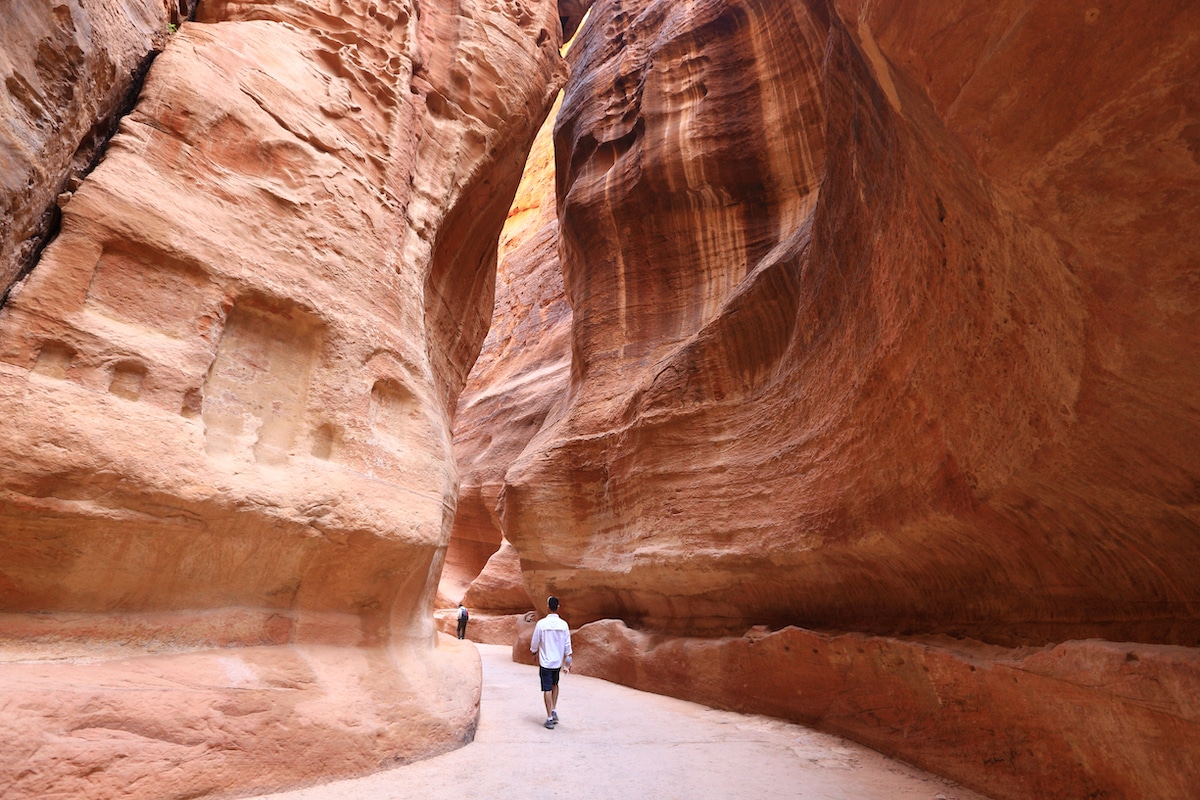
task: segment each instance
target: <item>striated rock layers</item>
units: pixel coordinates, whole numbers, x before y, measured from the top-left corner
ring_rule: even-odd
[[[875,637],[869,663],[835,688],[858,696],[857,737],[1003,797],[1114,796],[1177,796],[1182,783],[1145,782],[1161,768],[1196,777],[1197,716],[1176,694],[1129,702],[1160,705],[1176,726],[1111,726],[1126,707],[1091,691],[1078,715],[1059,715],[1050,701],[1060,684],[1038,683],[996,737],[974,736],[969,725],[931,743],[866,702],[912,661],[901,635],[946,635],[1013,647],[1095,638],[1154,645],[1132,660],[1099,658],[1083,672],[1101,676],[1194,674],[1200,636],[1200,238],[1200,108],[1194,88],[1200,56],[1200,7],[1185,2],[1116,4],[756,0],[601,0],[580,32],[556,133],[560,255],[572,317],[570,384],[540,432],[507,471],[499,512],[532,596],[559,593],[573,625],[614,617],[658,635],[739,635],[752,625],[850,631]],[[780,692],[826,685],[837,668],[801,664],[781,646],[761,666],[786,674]],[[927,708],[1010,701],[975,685],[925,682]],[[1091,717],[1113,735],[1143,737],[1114,769],[1096,740],[1064,735]],[[741,652],[733,645],[689,696],[733,704],[738,688],[716,678]],[[1047,732],[1084,766],[1058,772],[1055,758],[1023,760]],[[667,692],[673,683],[639,669],[640,644],[613,673]],[[1193,755],[1167,767],[1152,744],[1180,739]]]
[[[1099,635],[1191,644],[1200,642],[1200,493],[1200,320],[1198,108],[1190,87],[1200,55],[1200,9],[1186,3],[1148,3],[1082,11],[1068,3],[921,4],[919,12],[896,3],[626,2],[595,5],[573,53],[577,60],[557,127],[562,268],[573,313],[572,372],[566,407],[508,472],[503,514],[532,590],[570,593],[577,622],[611,616],[669,631],[741,631],[749,624],[792,623],[875,632],[953,632],[1010,643]]]
[[[549,0],[411,3],[404,0],[212,0],[171,37],[103,160],[65,206],[61,233],[0,310],[0,702],[0,729],[11,746],[0,762],[0,781],[11,797],[179,797],[259,789],[372,769],[453,746],[470,738],[477,714],[479,672],[474,651],[436,642],[431,607],[457,497],[448,420],[491,318],[496,242],[528,148],[563,80],[558,10]]]

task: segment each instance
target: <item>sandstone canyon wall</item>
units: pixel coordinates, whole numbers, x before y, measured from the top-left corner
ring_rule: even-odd
[[[71,191],[92,164],[140,82],[144,70],[168,36],[168,25],[176,25],[194,8],[195,0],[125,0],[58,0],[54,2],[15,2],[6,4],[0,36],[0,72],[4,77],[4,91],[0,93],[0,298],[22,272],[27,269],[57,221],[56,195]]]
[[[547,0],[415,3],[404,0],[207,0],[168,42],[101,162],[64,203],[61,232],[0,309],[0,726],[9,745],[0,767],[6,797],[190,797],[265,788],[367,771],[469,741],[478,711],[479,664],[473,651],[435,640],[431,608],[457,498],[450,415],[490,320],[496,241],[531,142],[563,80],[558,8]],[[89,5],[114,18],[138,10],[133,1]],[[5,201],[35,217],[34,197],[5,195]]]
[[[560,264],[572,315],[570,385],[550,384],[547,422],[507,471],[494,513],[518,552],[530,596],[560,595],[573,625],[618,618],[639,631],[584,627],[579,669],[695,699],[790,716],[844,732],[999,797],[1188,797],[1200,772],[1200,722],[1193,702],[1200,641],[1200,272],[1200,109],[1194,89],[1200,57],[1200,9],[1190,3],[768,2],[764,0],[601,0],[580,32],[556,133]],[[827,638],[796,629],[853,632],[863,640]],[[754,690],[752,675],[767,673],[774,693]]]
[[[580,621],[614,614],[663,628],[737,630],[749,623],[797,621],[881,632],[956,631],[1007,642],[1114,633],[1196,644],[1197,477],[1200,473],[1195,265],[1196,177],[1187,85],[1195,74],[1197,11],[1187,4],[1153,4],[1092,18],[1062,2],[967,14],[970,4],[923,4],[921,13],[870,6],[741,2],[625,3],[598,5],[580,40],[577,66],[557,127],[564,282],[575,314],[570,409],[509,473],[504,515],[534,587],[571,590]],[[536,534],[555,525],[570,534],[549,540]]]
[[[529,444],[564,393],[569,378],[571,311],[564,294],[557,252],[558,227],[553,198],[554,174],[551,118],[536,138],[518,191],[501,236],[493,324],[459,400],[454,430],[454,450],[460,476],[459,500],[439,589],[441,606],[452,609],[461,600],[472,612],[467,634],[473,641],[512,644],[519,619],[534,607],[525,588],[517,551],[504,537],[498,510],[506,469]],[[454,631],[454,611],[438,615],[442,631]]]

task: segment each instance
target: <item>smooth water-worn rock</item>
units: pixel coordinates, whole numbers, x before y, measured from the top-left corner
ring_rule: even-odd
[[[556,218],[538,188],[520,194],[494,299],[496,241],[533,134],[564,77],[557,47],[592,3],[542,0],[207,0],[177,34],[162,34],[175,4],[64,0],[18,4],[6,21],[0,272],[7,288],[61,205],[62,231],[0,309],[0,722],[7,743],[0,780],[17,797],[196,796],[245,792],[375,769],[468,741],[477,718],[478,664],[469,647],[435,636],[434,592],[446,558],[442,598],[476,605],[475,632],[526,641],[532,621],[511,613],[554,591],[573,625],[615,617],[579,632],[580,668],[710,703],[781,714],[843,733],[1002,797],[1190,797],[1197,778],[1196,685],[1200,543],[1200,279],[1196,5],[1179,0],[1123,4],[955,0],[600,0],[582,28],[555,138]],[[78,191],[70,177],[94,150],[130,67],[166,40],[135,110]],[[550,156],[540,150],[529,185],[548,186]],[[501,313],[469,382],[496,301]]]
[[[0,782],[24,796],[112,797],[118,786],[144,797],[187,796],[273,786],[368,770],[469,741],[478,708],[478,661],[455,646],[437,644],[432,602],[457,500],[449,418],[490,321],[497,240],[529,147],[565,76],[556,4],[545,0],[478,4],[343,0],[284,3],[223,0],[207,3],[171,37],[103,160],[65,204],[62,231],[0,311],[0,602],[0,700],[9,737],[25,748],[0,758]]]
[[[911,705],[889,699],[896,673],[920,664],[888,643],[843,676],[843,642],[813,637],[815,674],[797,649],[762,663],[781,697],[824,685],[847,711],[815,721],[1004,797],[1188,797],[1197,777],[1195,716],[1183,691],[1149,699],[1069,687],[1189,682],[1200,659],[1200,493],[1200,281],[1200,167],[1194,66],[1200,62],[1200,9],[1187,2],[1080,5],[1066,2],[822,2],[603,0],[580,31],[556,136],[561,266],[572,315],[570,383],[543,427],[505,474],[499,523],[519,554],[529,595],[558,594],[573,625],[614,617],[651,637],[739,635],[755,626],[854,631],[879,643],[914,634],[968,638],[1004,648],[1061,644],[1061,673],[1025,684],[1020,653],[987,650],[969,666],[987,672],[1012,661],[1016,695],[957,679],[939,682]],[[729,704],[754,695],[755,671],[726,685],[741,651],[699,660],[688,674],[635,648],[600,674],[637,675],[662,665],[663,678],[638,684],[663,692],[685,677],[693,699]],[[780,701],[773,713],[812,716],[810,708]],[[1163,743],[1179,739],[1187,755],[1164,757]],[[961,725],[952,709],[968,709],[979,726]],[[1172,648],[1168,657],[1142,657],[1141,647]]]
[[[596,5],[583,31],[557,129],[560,248],[565,287],[573,312],[571,381],[564,406],[507,473],[502,516],[534,594],[570,593],[579,622],[609,616],[675,631],[736,631],[765,621],[872,631],[954,632],[1010,643],[1098,635],[1193,644],[1200,640],[1197,614],[1200,447],[1197,290],[1200,167],[1188,143],[1200,111],[1190,101],[1200,11],[1185,2],[1090,10],[1067,4],[820,4],[714,0],[689,4],[613,0]]]

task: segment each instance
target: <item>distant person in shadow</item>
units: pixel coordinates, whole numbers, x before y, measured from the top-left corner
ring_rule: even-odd
[[[457,620],[457,638],[461,640],[465,638],[467,624],[469,617],[468,610],[460,603],[458,607]]]
[[[539,674],[547,716],[544,726],[552,730],[558,722],[556,707],[559,691],[560,672],[564,670],[569,671],[572,661],[572,648],[569,628],[566,622],[558,616],[559,599],[551,595],[546,602],[550,613],[536,624],[530,646],[531,652],[539,654]]]

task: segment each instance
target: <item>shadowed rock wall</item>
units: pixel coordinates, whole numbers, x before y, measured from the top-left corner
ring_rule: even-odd
[[[608,616],[677,631],[732,630],[773,621],[881,632],[936,631],[1014,642],[1098,635],[1190,644],[1197,642],[1198,531],[1197,297],[1194,284],[1197,163],[1190,149],[1186,90],[1196,59],[1196,11],[1184,3],[1084,13],[1065,3],[983,10],[946,2],[909,13],[884,4],[713,2],[609,2],[597,6],[581,37],[557,132],[561,251],[566,291],[574,312],[572,379],[565,412],[509,470],[503,515],[534,595],[569,592],[579,622]]]
[[[0,73],[5,81],[0,96],[0,299],[23,270],[27,269],[57,221],[56,196],[73,190],[115,128],[117,116],[129,102],[154,51],[160,49],[168,36],[168,24],[177,24],[195,4],[194,0],[122,0],[61,0],[53,2],[18,1],[6,3],[4,25],[0,32]]]
[[[431,609],[458,492],[449,431],[451,412],[491,317],[496,241],[530,144],[564,78],[554,2],[451,3],[213,0],[171,37],[103,160],[65,204],[62,231],[0,310],[0,689],[5,739],[21,744],[0,760],[0,781],[19,796],[107,797],[129,785],[146,798],[246,791],[371,770],[459,745],[471,737],[478,709],[479,664],[472,651],[436,641]]]
[[[556,133],[560,256],[572,321],[570,383],[544,426],[508,470],[498,512],[533,597],[562,596],[566,619],[582,628],[577,669],[731,708],[779,713],[852,736],[999,797],[1189,797],[1200,765],[1196,711],[1188,696],[1200,658],[1200,493],[1200,297],[1196,287],[1200,111],[1190,90],[1200,58],[1200,17],[1193,4],[936,3],[607,0],[596,4],[579,37]]]

